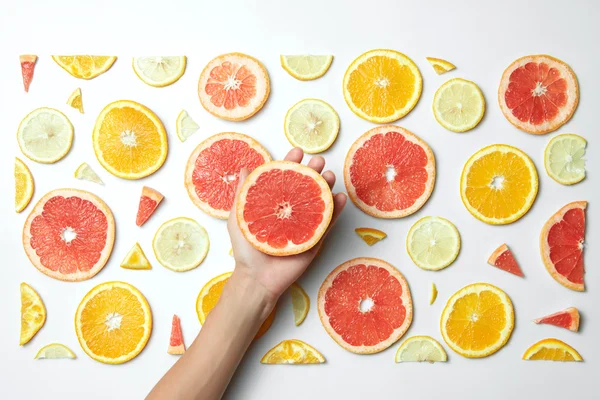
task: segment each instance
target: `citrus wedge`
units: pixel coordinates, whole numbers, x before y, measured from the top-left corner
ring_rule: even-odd
[[[519,265],[513,255],[511,251],[506,244],[503,244],[494,251],[490,256],[487,263],[504,271],[511,273],[520,277],[525,277]]]
[[[427,61],[431,64],[437,74],[440,75],[450,71],[456,68],[457,67],[453,64],[445,60],[436,58],[428,57],[426,57]]]
[[[51,108],[43,107],[35,110],[28,114],[21,122],[18,128],[17,135],[17,139],[22,152],[26,156],[32,160],[41,163],[49,164],[54,163],[62,159],[69,151],[73,142],[74,130],[72,125],[68,118],[61,112]]]
[[[210,244],[208,235],[205,229],[194,220],[189,218],[180,217],[169,220],[159,227],[153,239],[153,247],[156,258],[163,266],[177,272],[184,272],[195,268],[199,266],[205,258],[208,252]]]
[[[137,241],[134,246],[130,250],[123,260],[120,265],[122,268],[136,270],[148,270],[152,268],[150,263],[145,255],[145,253]]]
[[[473,82],[459,78],[455,78],[446,82],[439,87],[434,96],[433,105],[433,112],[436,119],[443,127],[451,131],[460,133],[468,131],[476,127],[483,118],[485,111],[485,100],[479,87]]]
[[[167,353],[173,355],[180,355],[184,354],[186,350],[181,327],[181,320],[177,315],[173,315],[171,332],[169,344],[168,348]]]
[[[544,324],[556,326],[562,328],[567,329],[574,332],[578,332],[579,328],[580,319],[580,315],[578,309],[574,307],[571,307],[564,310],[533,320],[537,324]]]
[[[172,84],[181,78],[185,71],[187,59],[186,56],[150,56],[148,57],[134,57],[132,64],[133,69],[138,78],[148,85],[155,87],[164,87]]]
[[[434,282],[433,284],[432,282],[431,286],[429,304],[431,305],[434,303],[437,298],[438,292],[437,288]]]
[[[454,225],[449,221],[440,217],[424,217],[415,223],[408,232],[406,243],[407,251],[414,263],[419,267],[426,270],[438,271],[445,268],[452,264],[459,254],[461,245],[460,234]]]
[[[137,215],[136,216],[136,225],[141,227],[154,213],[159,205],[163,201],[164,197],[161,193],[156,190],[146,186],[144,186],[140,198]]]
[[[284,126],[284,132],[289,142],[295,147],[299,147],[306,153],[312,154],[322,152],[326,150],[333,144],[337,137],[340,127],[340,122],[339,117],[335,110],[328,104],[322,100],[314,99],[304,99],[293,106],[289,109],[285,117]]]
[[[84,111],[82,99],[82,93],[80,88],[77,88],[69,97],[66,104],[76,109],[82,114],[84,114]]]
[[[267,352],[261,359],[261,364],[318,364],[326,362],[324,356],[314,348],[306,343],[299,340],[291,339],[293,340],[285,340],[280,343]]]
[[[43,326],[46,320],[46,309],[42,300],[38,293],[30,286],[24,282],[20,284],[21,306],[21,320],[20,341],[19,343],[21,346],[29,342]]]
[[[189,115],[184,109],[179,114],[176,121],[176,129],[177,135],[181,142],[184,142],[191,136],[199,130],[199,126]]]
[[[298,283],[293,283],[290,287],[290,292],[292,303],[293,311],[294,315],[295,325],[298,326],[304,321],[309,311],[310,305],[310,299],[302,287]]]
[[[29,169],[20,159],[15,157],[14,175],[15,183],[15,210],[18,214],[25,209],[30,202],[33,195],[35,186],[32,174]]]
[[[293,77],[299,80],[305,81],[312,80],[322,77],[329,69],[333,60],[333,55],[281,55],[280,60],[282,67]]]
[[[571,185],[582,181],[586,175],[585,165],[586,161],[585,157],[587,142],[583,137],[573,134],[562,134],[551,139],[545,149],[544,154],[544,163],[546,171],[550,177],[560,184],[567,185]]]
[[[18,58],[20,59],[21,69],[23,81],[25,92],[28,92],[31,83],[33,78],[34,72],[35,67],[37,59],[37,55],[22,55]]]
[[[66,346],[58,343],[52,343],[41,348],[36,354],[35,359],[75,359],[76,357],[75,353],[70,349]]]
[[[87,80],[92,79],[108,71],[116,60],[117,56],[102,56],[80,55],[75,55],[71,56],[52,56],[52,59],[62,68],[74,77]]]
[[[355,231],[359,236],[367,245],[371,246],[387,237],[387,235],[385,232],[372,228],[356,228]]]
[[[408,338],[401,344],[396,353],[395,358],[395,363],[408,362],[428,362],[432,363],[437,362],[447,362],[447,356],[446,352],[439,342],[428,336],[413,336]]]
[[[84,162],[77,168],[74,174],[75,178],[82,180],[85,180],[102,185],[104,184],[100,177],[96,173],[88,164]]]
[[[584,360],[579,353],[571,346],[557,339],[549,338],[540,341],[528,348],[523,356],[523,360],[541,360],[567,362],[579,362]]]

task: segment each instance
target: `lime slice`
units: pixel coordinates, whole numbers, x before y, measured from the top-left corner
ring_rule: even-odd
[[[199,130],[199,126],[189,115],[184,109],[179,114],[177,118],[176,125],[176,129],[177,135],[182,142],[186,141],[187,139]]]
[[[41,348],[36,355],[34,359],[59,359],[64,358],[73,359],[77,358],[74,352],[64,345],[57,343],[52,343]]]
[[[298,326],[304,321],[308,313],[310,306],[310,299],[302,287],[296,283],[293,283],[290,287],[290,291],[295,322],[295,325]]]
[[[475,83],[459,78],[455,78],[446,82],[436,91],[433,102],[433,110],[435,118],[442,126],[451,131],[456,132],[465,132],[474,128],[482,120],[485,110],[485,100],[481,91]]]
[[[195,268],[199,266],[207,255],[209,248],[209,238],[205,229],[195,221],[189,218],[179,217],[166,222],[159,228],[154,237],[153,242],[153,247],[157,260],[166,268],[179,272],[187,271]]]
[[[459,232],[451,222],[441,217],[425,217],[416,222],[411,228],[407,236],[407,250],[410,257],[417,266],[423,269],[436,271],[447,267],[455,260],[459,253],[461,244]]]
[[[323,101],[315,99],[304,99],[289,109],[286,115],[284,125],[284,129],[286,136],[291,144],[296,147],[300,147],[304,152],[313,154],[322,152],[328,149],[336,139],[340,128],[340,122],[338,114],[330,105]]]
[[[69,151],[72,144],[74,132],[73,126],[67,117],[60,111],[50,108],[42,107],[33,111],[22,120],[18,128],[17,135],[17,139],[22,152],[26,156],[36,162],[49,164],[57,162],[65,156]]]
[[[82,180],[86,180],[92,182],[103,185],[103,181],[101,179],[96,173],[88,164],[84,162],[77,168],[74,174],[75,178]]]
[[[314,80],[324,75],[328,70],[333,60],[333,55],[280,55],[281,66],[292,76],[297,79],[306,81],[307,80]]]
[[[544,156],[544,160],[545,168],[549,176],[556,181],[564,185],[571,185],[579,182],[584,179],[586,174],[585,167],[585,154],[587,142],[583,137],[573,134],[562,134],[551,139],[545,149]]]
[[[18,214],[25,209],[31,200],[34,190],[34,182],[33,177],[29,169],[19,158],[15,158],[14,174],[15,182],[15,210]]]
[[[438,341],[428,336],[414,336],[405,340],[398,349],[394,360],[398,363],[403,362],[447,362],[447,355],[444,349]]]
[[[140,80],[151,86],[158,87],[162,87],[170,85],[177,81],[184,74],[186,67],[186,56],[151,56],[149,57],[134,57],[132,63],[134,71]]]

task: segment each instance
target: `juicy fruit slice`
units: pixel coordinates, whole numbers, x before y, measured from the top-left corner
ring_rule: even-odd
[[[353,112],[360,117],[374,123],[390,123],[403,117],[411,111],[417,103],[420,97],[422,89],[422,79],[419,69],[413,61],[402,53],[392,50],[371,50],[356,58],[348,68],[343,79],[343,90],[345,101]]]
[[[555,280],[567,288],[578,291],[584,291],[584,276],[585,272],[583,252],[585,236],[586,217],[585,212],[587,205],[587,201],[579,201],[567,204],[554,214],[545,224],[540,235],[540,248],[542,259],[547,270]]]
[[[322,152],[328,149],[336,139],[340,128],[340,121],[337,112],[327,103],[321,100],[315,99],[304,99],[293,106],[289,109],[285,117],[284,126],[284,132],[289,142],[295,147],[300,147],[306,153],[313,154]]]
[[[571,185],[579,182],[584,179],[586,174],[585,165],[586,162],[585,155],[587,143],[585,139],[580,136],[572,134],[563,134],[557,136],[550,140],[544,151],[544,163],[546,171],[551,178],[564,185]]]
[[[257,59],[241,53],[229,53],[217,57],[210,61],[200,75],[198,86],[198,93],[201,104],[207,111],[215,116],[226,120],[239,121],[250,118],[262,108],[270,94],[270,82],[268,74],[264,66]]]
[[[198,124],[193,120],[185,110],[182,110],[179,114],[177,118],[176,125],[176,130],[178,138],[183,142],[184,142],[191,136],[199,130]]]
[[[144,295],[137,289],[128,283],[115,281],[103,283],[93,288],[84,296],[77,309],[75,317],[75,329],[80,345],[87,355],[97,361],[108,364],[121,364],[134,358],[144,349],[150,336],[152,328],[152,316],[150,307]]]
[[[371,246],[387,237],[387,235],[385,232],[372,228],[356,228],[355,231],[359,236],[367,245]]]
[[[82,99],[82,93],[80,88],[77,88],[69,97],[66,104],[76,109],[82,114],[84,114],[84,111]]]
[[[237,133],[227,132],[212,136],[200,143],[191,155],[186,165],[185,178],[185,183],[189,196],[197,207],[211,216],[222,219],[228,219],[234,201],[239,179],[239,175],[242,168],[246,168],[251,171],[266,162],[271,161],[271,157],[265,148],[249,136]]]
[[[75,353],[70,349],[66,346],[58,343],[52,343],[41,348],[36,354],[35,359],[75,359],[76,357]]]
[[[75,178],[82,180],[85,180],[102,185],[104,184],[100,177],[97,174],[88,164],[84,162],[77,168],[74,174]]]
[[[446,268],[454,262],[460,252],[461,242],[459,233],[455,226],[449,221],[440,217],[425,217],[416,222],[409,231],[406,242],[407,251],[413,262],[422,269],[436,271]]]
[[[97,274],[106,264],[111,254],[115,238],[115,222],[112,212],[102,200],[93,194],[85,191],[73,189],[58,189],[48,193],[38,201],[25,222],[22,239],[25,251],[32,264],[41,272],[53,278],[65,281],[80,281],[89,279]]]
[[[466,132],[476,127],[483,118],[485,111],[485,100],[479,87],[473,82],[460,78],[456,78],[448,81],[439,87],[435,94],[433,102],[433,112],[436,119],[444,128],[454,132]]]
[[[431,286],[430,297],[429,304],[432,305],[435,301],[437,299],[438,291],[436,286],[435,283],[432,283]]]
[[[510,338],[514,325],[514,309],[511,301],[504,291],[492,285],[485,283],[475,283],[462,288],[449,299],[442,313],[440,325],[442,334],[445,341],[452,349],[462,356],[470,358],[477,358],[486,357],[500,350]]]
[[[184,354],[186,350],[181,327],[181,323],[180,319],[177,315],[173,315],[171,332],[169,345],[167,353],[173,355],[180,355]]]
[[[290,291],[295,323],[296,326],[299,326],[305,319],[309,311],[310,305],[310,299],[302,287],[298,283],[293,283],[290,287]]]
[[[88,80],[92,79],[108,71],[116,60],[117,56],[103,56],[81,55],[75,55],[71,56],[52,56],[52,59],[62,68],[74,77]]]
[[[293,77],[299,80],[305,81],[312,80],[322,77],[329,69],[333,60],[333,55],[281,55],[280,60],[282,67]]]
[[[422,140],[406,129],[396,126],[383,126],[369,130],[355,141],[346,157],[344,167],[344,181],[348,194],[355,205],[367,214],[380,218],[401,218],[412,214],[419,210],[429,198],[433,190],[436,172],[435,159],[430,147]]]
[[[527,213],[535,200],[538,190],[538,176],[536,168],[531,159],[522,151],[512,146],[501,144],[497,144],[483,148],[470,157],[463,168],[460,187],[463,204],[472,215],[481,221],[489,224],[498,225],[509,224],[519,219]]]
[[[24,210],[31,201],[34,191],[34,186],[35,188],[33,177],[29,169],[20,159],[15,157],[14,175],[15,183],[15,211],[19,213]]]
[[[35,110],[28,114],[21,122],[18,128],[17,134],[17,138],[20,148],[24,155],[36,162],[49,164],[54,163],[62,159],[69,151],[71,147],[74,134],[74,130],[72,125],[68,118],[61,112],[51,108],[43,107]]]
[[[121,267],[126,269],[141,270],[148,270],[152,268],[150,263],[145,255],[145,253],[137,241],[134,246],[130,250],[123,260],[120,265]]]
[[[445,60],[436,58],[429,57],[425,57],[432,66],[437,74],[440,75],[450,71],[456,68],[457,67],[453,64]]]
[[[502,270],[513,274],[521,277],[525,277],[519,265],[513,255],[511,251],[506,244],[503,244],[495,250],[491,255],[488,260],[488,264],[496,267]]]
[[[246,179],[238,197],[236,207],[238,224],[243,234],[252,246],[264,253],[277,256],[284,256],[302,253],[310,249],[319,242],[329,225],[333,212],[333,197],[330,189],[324,178],[312,169],[297,163],[282,161],[277,161],[264,164],[256,168]]]
[[[566,309],[534,320],[535,324],[547,324],[552,325],[566,329],[574,332],[578,332],[579,328],[580,316],[578,309],[573,307],[571,307]]]
[[[440,343],[431,337],[427,336],[412,336],[405,340],[398,349],[395,356],[395,363],[406,362],[428,362],[432,363],[437,362],[447,362],[447,355]]]
[[[284,340],[270,350],[262,357],[261,362],[263,364],[318,364],[326,362],[324,356],[314,348],[306,343],[299,340],[291,339],[293,340]]]
[[[126,179],[139,179],[150,175],[158,170],[163,164],[166,158],[168,150],[166,131],[160,119],[151,110],[139,103],[128,100],[120,100],[108,104],[99,115],[94,125],[93,138],[94,151],[98,160],[105,169],[115,176]]]
[[[172,84],[179,80],[185,71],[187,60],[186,56],[151,56],[149,57],[134,57],[132,64],[133,69],[138,78],[148,85],[155,87],[164,87]]]
[[[525,353],[523,356],[523,360],[544,360],[551,361],[572,362],[583,361],[583,359],[579,353],[571,346],[557,339],[549,338],[540,341],[531,346]]]
[[[20,284],[21,306],[21,320],[20,341],[19,343],[21,346],[29,342],[41,328],[44,324],[46,319],[46,309],[42,300],[38,293],[30,286],[24,282]]]
[[[25,92],[28,92],[31,83],[33,78],[35,66],[37,59],[37,55],[22,55],[19,57],[20,61],[22,75],[24,88]]]
[[[179,217],[165,222],[157,231],[153,240],[153,247],[156,258],[163,266],[177,272],[184,272],[195,268],[199,266],[205,258],[208,252],[210,244],[208,235],[205,229],[194,220],[189,218]]]
[[[579,100],[579,89],[577,79],[571,68],[562,61],[547,55],[532,55],[520,58],[513,62],[503,73],[498,92],[498,99],[502,112],[509,122],[522,131],[534,134],[544,134],[556,130],[570,119],[575,111]]]
[[[140,198],[136,220],[136,225],[140,227],[151,217],[157,208],[164,198],[162,194],[156,190],[146,186],[144,186]]]
[[[402,337],[412,322],[412,299],[408,285],[403,275],[391,265],[382,260],[371,258],[357,258],[343,263],[330,273],[321,286],[318,298],[319,317],[328,334],[343,348],[353,353],[364,354],[376,353],[386,349]]]

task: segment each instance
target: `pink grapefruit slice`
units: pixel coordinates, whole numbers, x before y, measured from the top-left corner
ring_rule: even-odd
[[[502,112],[509,122],[522,131],[533,134],[544,134],[554,131],[567,122],[572,116],[577,106],[579,99],[579,90],[576,76],[570,67],[562,61],[547,55],[531,55],[517,59],[503,73],[498,92],[498,99]]]
[[[37,59],[37,55],[22,55],[18,58],[20,58],[20,62],[23,81],[24,88],[25,92],[28,92],[31,83],[33,78],[35,66]]]
[[[578,201],[567,204],[554,214],[544,225],[540,237],[540,248],[542,259],[546,268],[553,278],[563,286],[576,291],[584,291],[584,277],[585,271],[583,253],[586,218],[585,212],[587,205],[587,201]]]
[[[571,307],[564,310],[533,320],[537,324],[547,324],[570,330],[574,332],[578,332],[579,328],[580,316],[578,309],[574,307]]]
[[[389,125],[371,129],[356,140],[347,154],[344,167],[344,180],[348,194],[353,203],[364,212],[377,218],[401,218],[413,214],[423,206],[433,191],[436,171],[434,154],[428,145],[414,134],[401,127]]]
[[[214,135],[199,144],[188,160],[185,173],[185,185],[191,199],[197,207],[211,216],[222,219],[227,219],[233,204],[238,183],[240,170],[245,167],[251,171],[266,162],[271,161],[271,157],[265,148],[251,137],[238,133],[227,132]]]
[[[157,208],[164,198],[162,194],[156,190],[149,187],[144,186],[140,198],[136,220],[136,225],[140,227],[151,217]]]
[[[180,318],[176,315],[173,315],[171,332],[169,345],[168,350],[168,354],[175,355],[181,355],[185,353],[185,344],[184,344]]]
[[[53,278],[65,281],[80,281],[89,279],[98,273],[105,265],[111,254],[115,237],[115,221],[109,208],[102,200],[93,194],[85,191],[72,189],[59,189],[50,192],[40,199],[29,215],[24,226],[22,240],[25,251],[32,264],[41,272]]]
[[[502,244],[501,246],[496,249],[488,259],[488,264],[496,267],[504,271],[511,273],[520,277],[525,277],[519,265],[516,260],[511,251],[506,244]]]
[[[297,163],[282,161],[273,161],[257,167],[247,178],[238,197],[236,207],[238,224],[246,239],[256,248],[264,253],[277,256],[298,254],[308,250],[318,243],[329,225],[333,212],[333,196],[327,183],[321,175],[312,169]]]

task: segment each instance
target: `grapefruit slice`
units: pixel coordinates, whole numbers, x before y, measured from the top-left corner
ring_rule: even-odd
[[[577,106],[579,99],[579,91],[577,79],[571,68],[562,61],[547,55],[531,55],[517,59],[503,73],[498,92],[498,99],[502,112],[509,122],[522,131],[533,134],[544,134],[554,131],[567,122],[572,116]]]
[[[584,273],[585,275],[583,252],[585,233],[585,212],[587,205],[587,201],[578,201],[567,204],[558,211],[545,223],[540,236],[540,248],[542,259],[547,270],[555,280],[567,288],[577,291],[584,291]]]
[[[321,322],[330,336],[344,349],[357,354],[368,354],[380,352],[392,345],[404,335],[412,321],[412,300],[410,290],[404,276],[391,265],[382,260],[371,258],[356,258],[343,263],[330,273],[321,286],[318,297],[318,309]]]
[[[378,230],[374,228],[356,228],[355,231],[359,236],[367,245],[371,246],[387,237],[387,235],[385,232]]]
[[[571,307],[564,310],[533,320],[537,324],[544,324],[553,325],[562,328],[567,329],[574,332],[578,332],[579,328],[580,316],[578,309],[573,307]]]
[[[371,129],[356,140],[346,156],[344,168],[344,179],[347,191],[354,204],[367,214],[380,218],[401,218],[413,214],[423,206],[432,193],[435,181],[435,160],[432,150],[425,142],[404,128],[390,125]]]
[[[58,189],[48,193],[38,201],[25,222],[22,239],[25,251],[32,264],[41,272],[53,278],[65,281],[80,281],[89,279],[95,275],[105,266],[112,252],[115,236],[115,223],[112,212],[102,200],[93,194],[85,191],[73,189]]]
[[[158,206],[162,201],[164,197],[161,193],[149,187],[143,186],[142,193],[140,198],[139,205],[136,220],[136,225],[141,227],[153,214]]]
[[[184,344],[180,318],[176,315],[173,315],[171,333],[169,345],[167,353],[173,355],[181,355],[185,353],[185,344]]]
[[[566,362],[580,362],[584,360],[579,353],[571,346],[557,339],[551,338],[540,340],[529,348],[528,348],[523,356],[523,360],[540,360]]]
[[[20,61],[22,75],[24,88],[25,92],[28,92],[31,83],[33,78],[35,66],[37,59],[37,55],[22,55],[19,57]]]
[[[240,192],[237,202],[237,221],[242,232],[251,245],[264,253],[277,256],[298,254],[308,250],[318,243],[328,227],[333,213],[333,196],[327,183],[321,175],[312,169],[297,163],[284,161],[277,161],[264,164],[255,169],[247,178]]]
[[[268,98],[270,90],[270,82],[268,74],[264,66],[256,58],[240,53],[230,53],[216,57],[205,67],[200,76],[198,86],[198,93],[201,104],[207,111],[215,116],[225,120],[238,121],[250,118],[262,108]]]
[[[271,161],[271,157],[265,148],[249,136],[238,133],[228,132],[212,136],[200,143],[191,155],[186,165],[185,178],[185,183],[189,196],[196,206],[211,216],[222,219],[227,219],[233,204],[238,183],[240,170],[244,168],[252,170],[266,162]]]
[[[504,271],[511,273],[520,277],[525,277],[519,265],[513,255],[511,251],[506,244],[502,244],[501,246],[496,249],[488,259],[488,264],[496,267]]]

